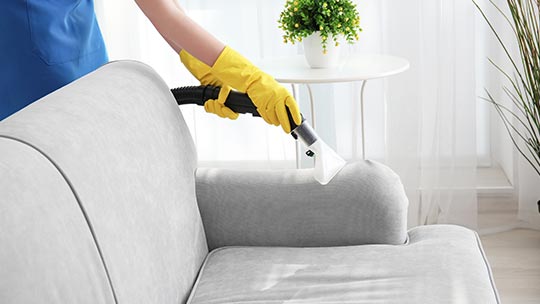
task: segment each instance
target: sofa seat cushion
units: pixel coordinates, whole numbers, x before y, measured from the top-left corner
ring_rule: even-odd
[[[257,247],[226,247],[214,250],[207,258],[192,292],[188,303],[376,303],[499,303],[498,298],[489,268],[476,233],[462,227],[445,225],[418,227],[410,231],[408,244],[401,245],[369,245],[342,247],[309,248]]]

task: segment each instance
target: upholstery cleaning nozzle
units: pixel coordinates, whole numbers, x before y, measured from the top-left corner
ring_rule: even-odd
[[[342,168],[346,165],[346,161],[343,159],[321,139],[320,139],[311,126],[304,118],[302,123],[292,131],[293,137],[297,136],[307,147],[309,149],[307,155],[315,155],[315,162],[314,177],[320,184],[325,185],[329,183]]]

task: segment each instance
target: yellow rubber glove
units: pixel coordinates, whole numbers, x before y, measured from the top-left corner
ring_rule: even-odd
[[[196,77],[203,85],[209,85],[221,87],[221,89],[217,100],[211,99],[205,102],[204,107],[206,112],[213,113],[223,118],[228,118],[235,121],[240,115],[224,105],[225,102],[231,90],[229,86],[225,85],[217,78],[211,74],[211,68],[184,50],[181,50],[179,55],[181,61],[195,78]]]
[[[235,120],[239,117],[239,114],[233,111],[229,108],[224,105],[225,102],[231,90],[230,86],[222,86],[217,100],[211,99],[205,102],[204,107],[206,112],[215,114],[222,118],[227,118]]]
[[[266,122],[277,126],[281,125],[283,129],[286,133],[291,133],[291,128],[287,113],[287,107],[296,125],[301,125],[301,115],[297,104],[292,95],[272,77],[262,71],[230,47],[226,46],[210,70],[212,74],[223,82],[240,91],[246,92],[257,108],[260,114]]]

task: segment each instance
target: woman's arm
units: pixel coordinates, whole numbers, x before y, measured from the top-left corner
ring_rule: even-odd
[[[203,82],[204,75],[210,76],[214,81],[248,94],[261,116],[267,123],[277,126],[281,125],[285,133],[290,133],[292,128],[289,119],[289,113],[291,114],[295,124],[300,126],[302,119],[297,104],[292,95],[271,76],[263,72],[240,54],[218,40],[188,17],[180,6],[176,4],[175,0],[135,0],[139,6],[159,32],[175,51],[180,54],[180,58],[193,75]],[[224,105],[226,94],[221,94],[214,107],[204,107],[207,111],[215,113],[223,117],[229,115],[220,115],[222,109],[227,107]]]
[[[213,66],[216,60],[225,47],[225,45],[204,29],[192,20],[176,2],[175,0],[134,0],[137,4],[159,32],[174,50],[178,53],[183,49],[191,54],[209,66]]]

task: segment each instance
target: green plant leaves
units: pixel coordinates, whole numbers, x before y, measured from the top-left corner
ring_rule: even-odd
[[[359,14],[355,4],[350,0],[288,0],[285,4],[285,8],[281,13],[278,21],[279,25],[278,27],[284,31],[284,43],[291,43],[300,42],[304,38],[319,30],[323,39],[323,49],[326,50],[328,41],[324,37],[334,36],[334,41],[337,45],[338,36],[342,35],[348,43],[354,43],[359,37],[359,32],[361,31]]]
[[[540,1],[534,0],[506,0],[511,16],[507,16],[499,6],[492,0],[488,0],[506,20],[513,30],[519,50],[519,58],[514,58],[507,45],[501,38],[492,23],[479,5],[473,1],[503,49],[513,68],[512,73],[506,72],[490,59],[490,61],[505,77],[511,83],[511,88],[503,87],[503,90],[519,112],[516,114],[513,109],[507,108],[487,91],[488,98],[483,98],[493,104],[518,151],[531,165],[540,176],[540,20]],[[525,144],[526,151],[520,148],[519,140]]]

